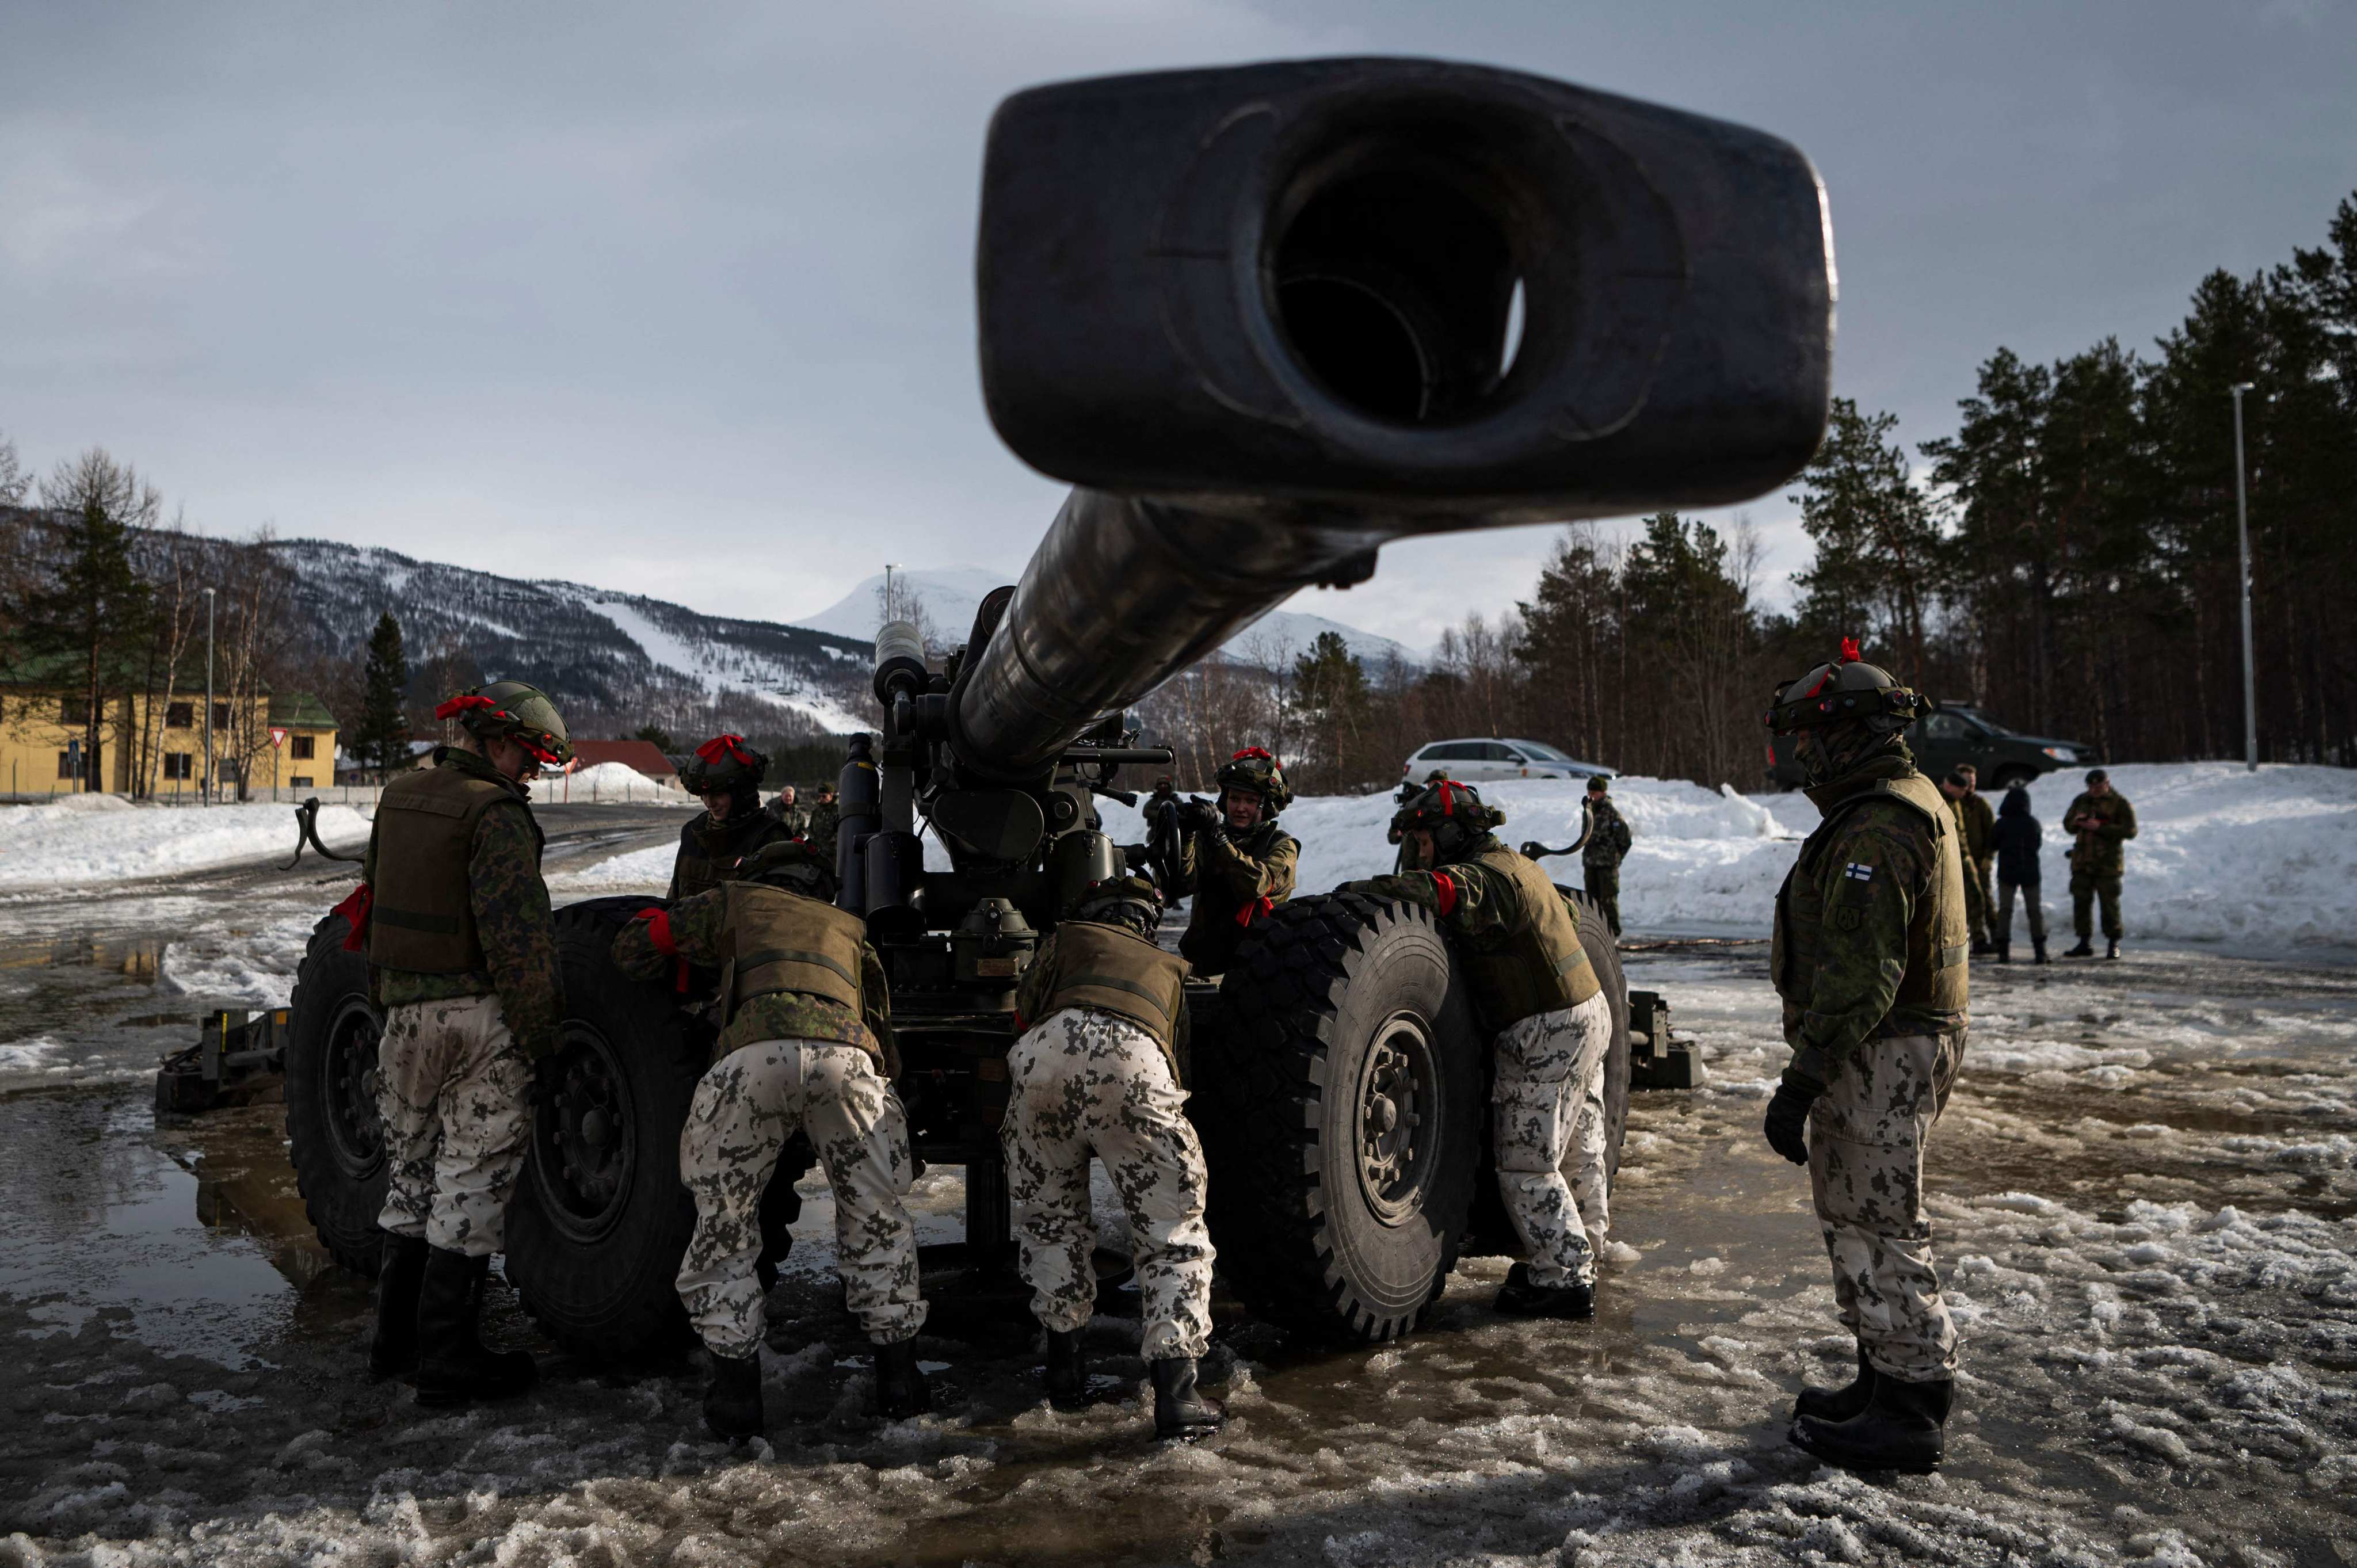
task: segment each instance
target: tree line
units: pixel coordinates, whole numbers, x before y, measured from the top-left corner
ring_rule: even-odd
[[[2357,765],[2357,196],[2339,203],[2323,244],[2244,279],[2220,270],[2200,281],[2184,321],[2142,356],[2111,338],[2043,366],[2000,347],[1982,365],[1953,434],[1918,444],[1913,461],[1892,416],[1835,399],[1825,438],[1792,497],[1815,551],[1788,610],[1760,602],[1758,540],[1751,529],[1659,513],[1625,542],[1587,524],[1566,529],[1525,600],[1447,632],[1429,667],[1355,659],[1338,636],[1183,676],[1143,707],[1149,727],[1180,752],[1179,774],[1199,789],[1232,746],[1252,739],[1281,746],[1298,788],[1319,792],[1387,787],[1415,746],[1444,736],[1527,736],[1625,771],[1756,788],[1767,763],[1761,715],[1770,690],[1857,636],[1867,657],[1936,699],[1975,702],[2015,729],[2087,743],[2110,760],[2166,761],[2242,756],[2244,724],[2233,396],[2243,393],[2258,744],[2263,759]]]

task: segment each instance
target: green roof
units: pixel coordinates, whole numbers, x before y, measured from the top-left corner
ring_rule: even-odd
[[[339,727],[337,719],[318,697],[309,693],[272,693],[269,703],[268,722],[273,727],[322,729],[335,729]]]
[[[12,659],[0,663],[0,686],[81,692],[85,676],[85,666],[81,654],[67,652]],[[200,642],[196,646],[193,659],[184,650],[172,695],[201,697],[205,692],[203,655]],[[140,661],[126,658],[116,659],[102,680],[110,697],[126,688],[144,689],[145,677]],[[327,712],[315,697],[299,693],[294,700],[312,703],[322,714]],[[257,682],[262,691],[268,693],[268,683]],[[225,690],[217,694],[225,699],[229,694]]]

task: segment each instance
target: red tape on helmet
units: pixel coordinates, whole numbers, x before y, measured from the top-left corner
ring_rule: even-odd
[[[435,716],[438,721],[456,718],[468,712],[479,709],[498,709],[498,703],[492,699],[479,694],[468,693],[453,697],[440,704],[435,709]]]

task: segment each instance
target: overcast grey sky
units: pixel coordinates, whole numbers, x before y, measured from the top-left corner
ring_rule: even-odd
[[[1327,53],[1427,54],[1510,65],[1760,125],[1802,145],[1828,183],[1841,278],[1836,390],[1899,414],[1910,443],[1947,431],[1980,360],[2000,344],[2048,359],[2114,333],[2136,348],[2174,324],[2204,270],[2252,270],[2319,241],[2335,201],[2357,186],[2357,5],[2351,0],[2126,0],[2114,4],[1817,4],[1161,0],[733,5],[121,5],[0,0],[0,428],[39,467],[94,442],[140,464],[205,532],[325,535],[488,568],[643,591],[716,612],[790,619],[819,609],[883,562],[1019,569],[1061,493],[1001,448],[982,414],[974,360],[971,257],[981,138],[994,102],[1017,87],[1073,75]],[[1497,609],[1526,591],[1551,530],[1393,546],[1373,583],[1300,606],[1423,644],[1469,608]],[[1784,570],[1803,557],[1781,495],[1751,507]]]

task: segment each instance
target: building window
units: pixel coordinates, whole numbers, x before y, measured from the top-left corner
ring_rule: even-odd
[[[176,702],[168,704],[166,711],[166,727],[175,729],[188,729],[194,727],[194,704],[188,702]]]
[[[290,754],[293,758],[307,760],[315,757],[315,737],[307,735],[296,735],[290,739]]]
[[[195,757],[193,753],[178,752],[168,752],[162,755],[163,777],[168,780],[193,780]]]
[[[88,725],[91,715],[91,704],[88,696],[68,696],[62,697],[60,706],[60,723],[70,726]]]
[[[226,731],[231,725],[231,705],[224,702],[216,702],[212,706],[212,724],[215,731]]]
[[[78,754],[68,751],[59,751],[58,756],[58,765],[57,779],[63,780],[76,779],[79,775]]]
[[[295,775],[290,779],[290,786],[294,788],[308,788],[313,786],[314,780],[310,776],[303,775]]]

